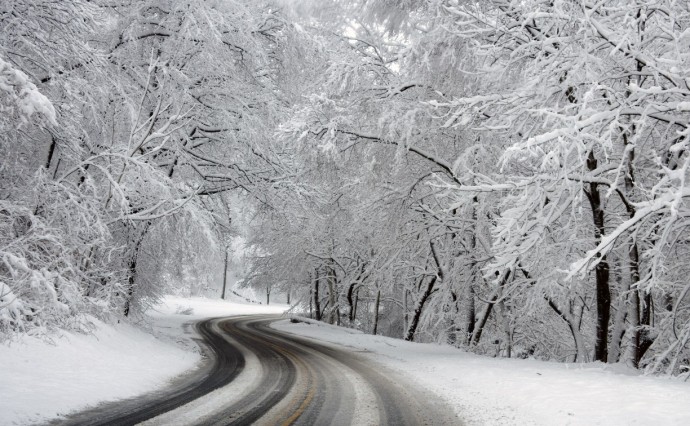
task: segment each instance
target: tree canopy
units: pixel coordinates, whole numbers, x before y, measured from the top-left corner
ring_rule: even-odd
[[[443,342],[493,356],[528,357],[566,361],[621,362],[653,372],[687,375],[690,333],[688,198],[690,99],[690,8],[675,0],[544,1],[540,0],[278,1],[74,1],[62,3],[18,0],[0,8],[0,229],[0,327],[2,332],[74,324],[74,317],[128,315],[184,281],[215,288],[232,236],[242,232],[247,244],[245,284],[289,293],[296,310],[333,323],[412,340]]]

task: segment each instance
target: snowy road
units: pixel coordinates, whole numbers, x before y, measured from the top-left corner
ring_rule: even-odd
[[[459,424],[458,420],[450,407],[401,376],[350,351],[272,329],[268,324],[281,318],[274,316],[245,316],[202,321],[196,327],[213,357],[201,369],[182,378],[166,391],[118,403],[104,405],[71,417],[65,424],[111,425],[144,423],[148,425],[191,424],[218,425],[241,424],[396,424]]]

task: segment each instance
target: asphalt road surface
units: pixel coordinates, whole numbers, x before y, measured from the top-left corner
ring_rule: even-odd
[[[245,425],[249,424],[270,425],[455,425],[462,424],[451,408],[434,396],[398,374],[363,357],[354,350],[343,349],[272,329],[268,324],[282,318],[275,316],[246,316],[213,319],[200,322],[196,326],[208,355],[201,368],[179,378],[166,390],[127,400],[104,404],[53,423],[67,425]]]

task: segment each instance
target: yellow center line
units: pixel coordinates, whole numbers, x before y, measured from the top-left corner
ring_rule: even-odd
[[[316,391],[314,384],[313,375],[311,371],[304,362],[293,356],[286,353],[296,364],[301,364],[303,370],[307,372],[308,376],[307,383],[308,391],[304,399],[300,405],[295,412],[282,423],[282,426],[288,426],[293,424],[303,413],[309,405],[313,399],[315,395]]]

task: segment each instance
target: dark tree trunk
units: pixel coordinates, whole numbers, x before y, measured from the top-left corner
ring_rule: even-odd
[[[321,320],[321,314],[319,298],[319,271],[317,267],[315,274],[314,285],[313,290],[313,294],[314,314],[315,314],[314,318],[319,321]]]
[[[611,300],[609,280],[610,274],[606,255],[600,257],[599,263],[595,266],[597,319],[596,324],[595,357],[595,361],[607,362],[608,354],[608,338]],[[605,217],[602,202],[597,183],[589,183],[589,191],[587,193],[592,212],[595,231],[595,245],[598,245],[601,241],[605,231]],[[590,151],[587,161],[588,170],[592,171],[596,169],[598,164],[593,151]]]
[[[471,339],[474,333],[475,327],[476,316],[474,287],[471,281],[468,285],[467,294],[467,310],[465,314],[466,336],[466,341],[468,345],[471,343]],[[472,273],[474,274],[474,270]]]
[[[637,368],[644,355],[654,341],[649,335],[649,326],[651,326],[651,314],[652,302],[651,293],[643,290],[633,288],[633,301],[632,299],[633,311],[632,320],[635,331],[633,336],[634,354],[633,365]],[[632,242],[629,247],[629,266],[630,270],[631,286],[633,286],[640,281],[639,260],[639,252],[637,242]],[[635,210],[630,209],[631,218],[635,214]]]
[[[434,242],[430,240],[429,244],[432,257],[436,265],[437,273],[427,284],[426,288],[417,303],[411,319],[404,339],[408,341],[413,341],[415,333],[416,333],[424,306],[430,297],[434,290],[434,286],[439,279],[444,280],[443,270],[435,248]],[[423,282],[423,278],[419,283]]]
[[[129,271],[127,292],[125,302],[123,314],[126,318],[129,315],[131,306],[131,302],[133,297],[134,291],[134,286],[136,270],[137,258],[136,253],[130,260],[128,267]]]
[[[335,270],[332,265],[334,261],[330,260],[328,265],[326,269],[326,281],[328,288],[328,302],[331,307],[327,310],[328,314],[328,323],[333,324],[339,323],[339,311],[337,291],[337,278]]]
[[[417,303],[404,338],[405,340],[409,341],[413,341],[425,303],[426,303],[432,293],[434,289],[434,286],[439,276],[433,276],[429,281],[424,292],[421,296]]]
[[[488,320],[493,309],[495,303],[498,299],[501,290],[510,278],[511,272],[507,271],[501,280],[498,286],[494,291],[490,299],[489,303],[487,303],[479,319],[475,325],[471,340],[471,345],[477,345],[480,340],[485,326]]]
[[[471,345],[477,345],[481,338],[483,331],[484,327],[486,324],[490,315],[496,300],[495,296],[487,305],[484,310],[481,316],[478,320],[472,336]]]
[[[459,302],[456,292],[450,291],[451,300],[445,311],[450,312],[447,314],[449,318],[449,323],[447,337],[447,342],[449,345],[456,346],[458,343],[458,333],[462,331],[461,327],[458,327],[456,320],[456,317],[459,317],[459,310],[458,306]]]
[[[123,312],[124,316],[128,316],[131,309],[131,303],[133,299],[135,282],[136,280],[137,266],[138,258],[141,246],[150,227],[151,223],[150,221],[145,223],[144,227],[139,236],[133,249],[132,255],[130,258],[128,266],[128,279],[127,292]]]
[[[358,284],[361,284],[364,278],[367,262],[362,262],[357,278],[349,286],[347,292],[347,301],[349,306],[349,310],[348,317],[350,323],[354,322],[356,315],[356,309],[357,297],[356,295],[359,289]]]
[[[374,320],[372,334],[376,336],[378,329],[379,310],[380,302],[380,290],[377,290],[377,293],[375,301],[374,312]]]
[[[653,302],[651,294],[652,293],[644,292],[644,296],[642,300],[640,324],[639,337],[636,355],[636,366],[639,366],[639,363],[654,341],[649,334],[652,323],[652,318]]]
[[[407,330],[409,323],[408,302],[408,293],[409,293],[407,289],[403,289],[403,319],[404,323],[403,325],[405,330]]]
[[[224,265],[223,284],[221,298],[225,300],[226,290],[227,278],[228,258],[228,253],[226,248],[225,256]]]
[[[349,307],[349,310],[348,319],[351,324],[354,320],[356,310],[355,309],[354,295],[355,291],[355,283],[351,283],[349,287],[347,293],[347,299]]]
[[[464,303],[466,304],[464,318],[465,335],[463,341],[468,347],[472,342],[472,338],[474,334],[476,319],[476,312],[475,299],[474,282],[478,274],[477,275],[476,244],[476,230],[478,203],[479,203],[478,196],[473,196],[472,215],[472,221],[470,241],[470,254],[471,258],[470,271],[471,277],[464,292],[465,299]]]
[[[352,316],[352,321],[356,320],[357,313],[358,299],[359,287],[355,290],[354,299],[353,309]]]

